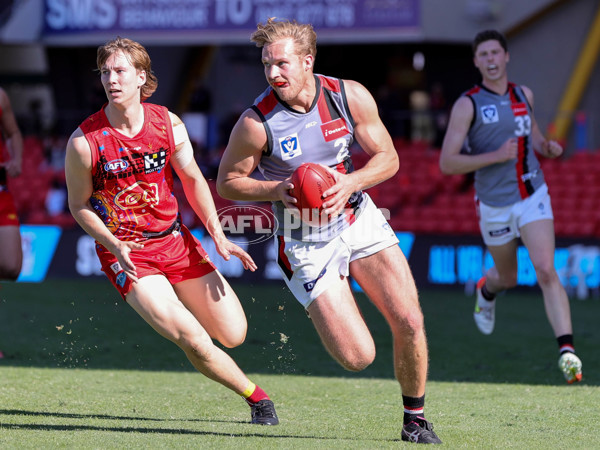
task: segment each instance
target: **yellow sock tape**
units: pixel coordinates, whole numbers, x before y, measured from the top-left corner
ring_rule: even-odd
[[[256,385],[252,382],[250,380],[248,386],[246,389],[241,395],[245,398],[247,398],[251,396],[255,390],[256,389]]]

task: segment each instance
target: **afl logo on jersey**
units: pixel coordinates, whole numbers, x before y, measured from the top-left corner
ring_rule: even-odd
[[[302,152],[297,132],[293,134],[279,139],[279,142],[281,150],[282,160],[285,161],[296,157],[302,155]]]
[[[480,108],[483,122],[485,124],[495,123],[499,121],[499,117],[496,105],[485,105]]]
[[[121,172],[125,170],[129,167],[129,163],[125,160],[121,159],[116,159],[109,162],[107,162],[104,166],[104,170],[107,172],[117,173]]]

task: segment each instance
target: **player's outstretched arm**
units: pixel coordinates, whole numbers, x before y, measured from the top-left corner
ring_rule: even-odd
[[[92,237],[116,256],[124,271],[132,280],[137,281],[137,274],[135,266],[128,255],[132,250],[144,248],[142,244],[131,242],[120,241],[112,234],[93,210],[89,202],[93,190],[91,173],[92,165],[90,147],[81,130],[78,128],[69,139],[67,146],[65,164],[65,171],[68,194],[68,205],[73,216],[80,226]]]
[[[171,117],[176,147],[175,151],[171,159],[171,163],[182,183],[187,200],[206,228],[215,243],[217,251],[225,260],[229,260],[231,255],[238,257],[243,263],[244,268],[254,271],[257,267],[250,255],[238,246],[227,239],[222,229],[210,189],[193,156],[193,149],[184,124],[177,116],[171,113]]]
[[[548,158],[555,158],[561,156],[563,153],[563,147],[556,140],[548,140],[541,131],[532,112],[531,120],[532,124],[532,130],[531,134],[533,147],[535,151]],[[525,86],[521,86],[533,111],[534,103],[534,96],[532,90]]]
[[[393,176],[399,170],[399,159],[390,134],[379,117],[377,105],[372,95],[362,84],[352,80],[344,80],[349,108],[355,122],[354,134],[357,141],[370,158],[365,166],[351,174],[352,181],[355,185],[355,189],[366,189],[382,182]]]
[[[23,141],[22,135],[19,128],[8,96],[4,90],[0,88],[0,109],[2,110],[0,127],[0,131],[4,136],[8,152],[10,159],[3,164],[9,176],[15,177],[20,175],[22,171]]]

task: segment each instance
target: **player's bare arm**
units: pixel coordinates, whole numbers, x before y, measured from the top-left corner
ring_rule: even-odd
[[[361,84],[352,80],[344,80],[349,108],[355,121],[354,136],[362,148],[370,157],[365,166],[347,175],[333,173],[337,184],[323,193],[327,199],[324,205],[326,214],[334,215],[342,211],[353,192],[374,186],[392,177],[397,171],[399,167],[399,159],[391,137],[380,118],[375,100],[368,90]]]
[[[124,271],[132,280],[137,281],[137,276],[135,266],[128,255],[132,250],[144,248],[142,244],[132,242],[120,241],[112,234],[93,210],[90,204],[89,199],[93,191],[91,172],[92,166],[91,149],[80,128],[78,128],[69,139],[67,146],[65,164],[65,171],[68,194],[68,205],[73,216],[80,226],[92,237],[116,256]]]
[[[217,180],[217,188],[220,195],[225,198],[233,200],[260,201],[274,201],[281,200],[287,207],[297,201],[289,195],[289,190],[292,186],[288,179],[282,182],[257,180],[250,177],[260,161],[261,156],[267,145],[267,136],[263,124],[255,112],[251,109],[247,109],[242,115],[234,127],[227,146],[221,160]]]
[[[4,135],[7,149],[10,159],[3,164],[8,175],[12,177],[16,177],[20,175],[22,170],[23,139],[19,128],[8,96],[4,90],[0,88],[0,104],[2,111],[1,119],[2,121],[0,130]]]
[[[534,150],[540,154],[548,158],[555,158],[561,156],[563,153],[563,147],[556,141],[546,139],[539,127],[532,113],[531,122],[532,120],[532,131],[531,133]],[[534,96],[532,90],[525,86],[521,86],[533,111],[534,105]]]
[[[449,122],[442,146],[439,163],[442,173],[449,175],[464,174],[469,173],[490,165],[510,160],[517,157],[517,138],[509,138],[501,147],[493,151],[474,155],[466,154],[461,154],[461,150],[466,139],[474,116],[473,104],[468,97],[463,96],[458,99],[453,106],[450,117]]]
[[[227,239],[222,229],[210,189],[194,158],[192,146],[185,126],[179,117],[169,112],[171,119],[176,147],[171,160],[171,164],[182,183],[187,200],[203,223],[215,243],[217,251],[225,260],[229,260],[231,255],[238,257],[242,262],[245,269],[254,271],[257,267],[250,255],[238,246]]]

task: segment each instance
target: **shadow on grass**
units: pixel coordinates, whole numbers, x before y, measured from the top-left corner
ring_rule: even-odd
[[[187,371],[194,370],[181,351],[156,333],[122,300],[108,282],[96,281],[50,280],[42,284],[2,283],[0,291],[0,349],[4,354],[0,366]],[[465,297],[462,292],[421,291],[421,303],[425,316],[430,358],[429,379],[437,381],[512,383],[543,385],[563,385],[564,381],[557,367],[558,356],[557,345],[545,315],[540,293],[536,291],[512,291],[498,300],[496,331],[490,336],[482,336],[475,328],[472,317],[473,299]],[[388,325],[364,295],[357,294],[358,301],[377,346],[377,357],[371,366],[359,373],[346,372],[325,351],[308,317],[283,283],[259,285],[233,285],[246,311],[249,326],[246,341],[241,347],[226,350],[244,371],[250,373],[379,378],[393,379],[391,334]],[[584,364],[584,384],[600,385],[600,373],[586,369],[600,366],[600,354],[596,349],[600,336],[597,320],[600,315],[600,301],[573,301],[571,303],[576,349]]]
[[[19,423],[2,423],[2,429],[51,431],[102,431],[134,433],[150,433],[154,434],[234,437],[245,438],[249,437],[266,438],[277,438],[313,440],[324,441],[346,441],[350,442],[357,441],[365,441],[365,439],[348,437],[347,435],[339,437],[308,435],[274,434],[250,433],[242,433],[220,432],[175,428],[151,428],[126,426],[120,427],[114,427],[83,425],[66,425]],[[175,421],[180,422],[205,422],[212,423],[219,422],[235,424],[248,422],[189,419],[166,419],[135,417],[127,417],[96,414],[79,414],[17,410],[0,410],[0,416],[4,415],[54,417],[72,419],[97,419],[165,422]],[[401,439],[368,439],[369,442],[397,442]],[[253,425],[251,426],[271,431],[274,427],[264,427]]]

